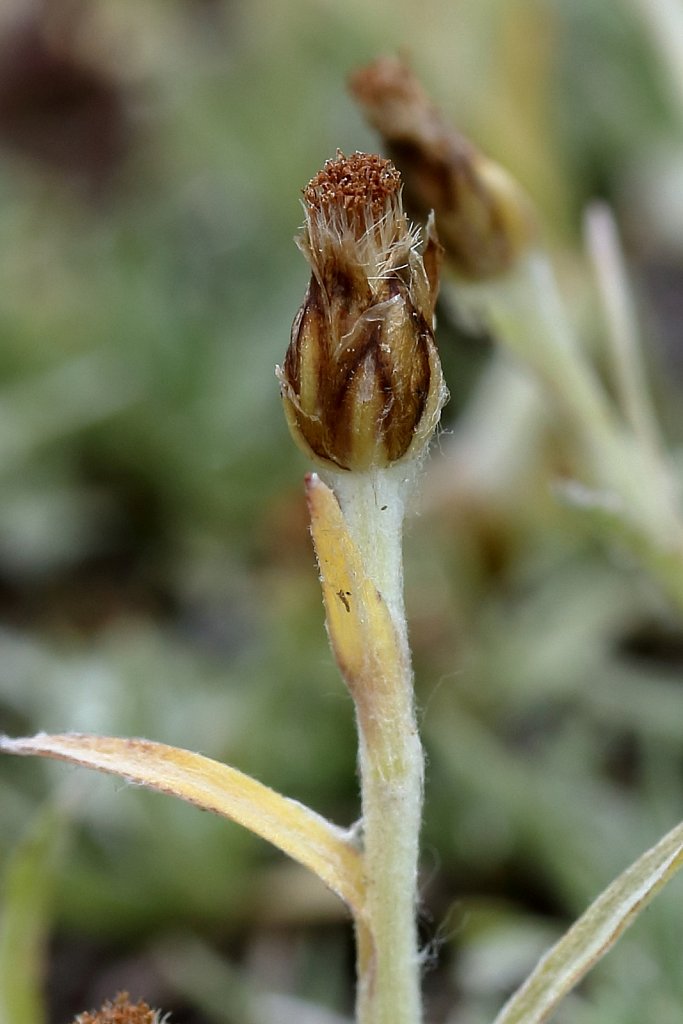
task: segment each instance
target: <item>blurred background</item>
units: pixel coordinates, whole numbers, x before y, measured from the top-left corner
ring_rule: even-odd
[[[352,710],[329,653],[301,489],[307,465],[287,436],[274,374],[307,282],[307,268],[291,241],[301,221],[300,190],[331,154],[379,146],[345,92],[348,73],[383,52],[405,54],[452,122],[516,174],[534,198],[577,328],[600,366],[602,324],[581,239],[583,209],[595,197],[612,202],[623,233],[657,402],[674,455],[683,435],[681,316],[683,299],[683,12],[676,0],[424,0],[345,0],[116,0],[2,0],[0,24],[0,731],[23,736],[42,729],[146,736],[218,757],[347,825],[358,816]],[[428,1018],[434,1024],[485,1024],[543,951],[611,878],[683,816],[683,630],[653,582],[553,495],[553,479],[568,468],[552,406],[527,403],[524,371],[503,403],[490,375],[498,357],[485,333],[463,331],[445,301],[439,313],[439,341],[452,398],[406,538],[407,598],[428,769],[422,887]],[[64,766],[6,758],[0,765],[1,976],[42,994],[20,1024],[63,1024],[122,988],[172,1012],[174,1024],[326,1024],[353,1012],[353,943],[344,909],[315,879],[239,828],[172,800]],[[683,1005],[682,885],[674,882],[556,1017],[563,1024],[678,1023]]]

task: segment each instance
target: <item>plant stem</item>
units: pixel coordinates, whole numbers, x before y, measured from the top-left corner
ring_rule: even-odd
[[[362,834],[366,889],[366,919],[375,945],[371,952],[359,943],[357,1017],[358,1024],[420,1024],[421,1008],[416,919],[419,834],[423,791],[423,756],[414,713],[413,682],[403,599],[402,539],[405,491],[414,470],[400,465],[364,473],[334,474],[330,481],[337,496],[350,533],[361,554],[364,570],[385,601],[394,627],[398,657],[391,659],[394,666],[381,680],[367,680],[376,697],[356,704],[359,735],[359,764],[362,798]],[[384,663],[379,651],[374,661]]]

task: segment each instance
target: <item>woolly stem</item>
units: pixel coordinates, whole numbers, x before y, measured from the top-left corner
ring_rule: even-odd
[[[362,836],[366,889],[366,920],[375,943],[371,954],[359,944],[357,1015],[358,1024],[418,1024],[422,1021],[416,920],[418,852],[423,786],[423,755],[415,721],[412,672],[403,597],[402,534],[405,493],[410,480],[401,464],[390,468],[363,473],[335,474],[330,481],[337,495],[350,533],[360,553],[364,571],[384,599],[392,620],[399,657],[392,659],[393,668],[374,685],[371,699],[356,702],[359,737],[359,767],[362,796]],[[376,661],[382,662],[379,650]]]

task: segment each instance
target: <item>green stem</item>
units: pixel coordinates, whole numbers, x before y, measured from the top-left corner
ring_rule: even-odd
[[[365,571],[383,597],[393,621],[399,653],[399,670],[382,686],[383,698],[368,721],[358,714],[359,759],[362,799],[362,836],[366,883],[366,918],[374,944],[372,951],[359,948],[357,1024],[418,1024],[422,1020],[416,920],[419,839],[422,808],[424,761],[414,713],[413,680],[403,600],[402,536],[405,491],[410,480],[401,464],[388,469],[362,473],[335,474],[331,481],[352,536],[362,556]]]

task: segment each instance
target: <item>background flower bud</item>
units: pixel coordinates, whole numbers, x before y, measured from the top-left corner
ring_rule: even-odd
[[[299,245],[313,269],[306,296],[293,324],[290,344],[283,367],[278,370],[287,420],[296,442],[309,456],[338,468],[359,471],[387,465],[401,458],[418,455],[430,440],[447,394],[433,337],[433,316],[438,286],[439,246],[432,227],[428,228],[426,245],[421,249],[417,232],[411,229],[402,208],[400,175],[389,161],[359,153],[347,158],[341,153],[329,161],[303,192],[306,221]]]
[[[521,187],[503,167],[488,159],[445,121],[424,90],[409,65],[399,58],[383,57],[356,72],[350,80],[350,89],[369,121],[381,135],[389,152],[404,176],[408,206],[415,216],[424,217],[433,209],[448,261],[461,278],[483,280],[508,271],[536,239],[537,229],[531,203]]]

